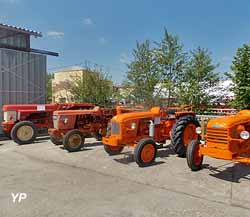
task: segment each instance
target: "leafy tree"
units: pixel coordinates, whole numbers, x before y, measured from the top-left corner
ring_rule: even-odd
[[[54,79],[54,74],[52,73],[48,73],[46,79],[46,103],[51,103],[52,101],[52,79]]]
[[[195,108],[199,108],[201,104],[208,105],[212,97],[209,93],[209,89],[210,90],[218,84],[219,78],[218,74],[214,72],[214,71],[218,65],[213,65],[211,55],[207,49],[201,48],[199,47],[191,52],[191,56],[189,60],[183,77],[183,81],[180,86],[179,91],[179,99],[182,104],[184,103],[193,104]]]
[[[108,75],[102,72],[94,71],[95,72],[88,71],[84,72],[83,72],[82,76],[78,76],[72,77],[73,81],[70,90],[75,102],[90,102],[96,105],[105,106],[111,104],[111,100],[113,87],[113,84]]]
[[[159,91],[162,91],[163,87],[166,91],[167,97],[167,105],[171,105],[171,99],[177,98],[176,97],[176,90],[178,89],[182,79],[184,69],[185,69],[187,59],[187,55],[183,50],[183,45],[179,43],[179,40],[177,36],[172,35],[166,30],[165,29],[164,36],[164,37],[160,43],[156,43],[158,47],[154,50],[158,67],[161,76],[160,84],[161,88],[159,88]]]
[[[233,61],[233,65],[231,67],[232,73],[227,73],[226,75],[230,78],[232,79],[234,85],[233,86],[232,91],[233,91],[235,95],[235,99],[233,102],[233,106],[237,108],[242,109],[249,108],[250,104],[250,46],[245,44],[244,44],[242,48],[238,48],[238,49]]]
[[[127,80],[127,86],[132,87],[131,95],[134,99],[135,102],[139,103],[143,103],[149,107],[156,103],[158,97],[155,93],[155,86],[159,83],[160,77],[159,72],[157,68],[153,51],[150,47],[150,42],[147,40],[141,44],[137,42],[136,47],[133,51],[133,61],[128,65]]]

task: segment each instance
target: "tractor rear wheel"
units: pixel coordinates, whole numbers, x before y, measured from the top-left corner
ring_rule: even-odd
[[[72,130],[67,133],[66,134],[63,139],[63,144],[65,149],[69,152],[75,152],[81,150],[81,149],[84,145],[85,140],[84,136],[82,132],[78,130]]]
[[[28,121],[23,121],[19,122],[12,128],[11,133],[11,137],[13,141],[20,145],[33,143],[36,138],[37,133],[37,129],[35,125],[32,122]]]
[[[51,135],[50,138],[51,142],[56,145],[62,145],[63,143],[63,142],[62,138],[59,138]]]
[[[189,167],[192,171],[197,171],[201,169],[202,168],[203,156],[199,152],[200,141],[198,140],[192,140],[190,144],[188,145],[187,152],[187,163]]]
[[[141,167],[145,167],[151,165],[154,161],[156,157],[157,149],[156,144],[154,140],[150,138],[145,138],[147,139],[141,139],[138,143],[134,151],[134,157],[137,164]]]
[[[104,149],[110,156],[120,154],[124,148],[123,146],[115,146],[105,145],[104,143]]]
[[[190,142],[195,139],[197,139],[200,137],[199,136],[196,132],[196,128],[200,126],[199,122],[196,117],[195,117],[191,115],[186,115],[188,116],[184,116],[177,120],[177,121],[172,130],[171,135],[171,143],[174,149],[176,154],[178,154],[179,157],[185,157],[186,155],[187,147]]]

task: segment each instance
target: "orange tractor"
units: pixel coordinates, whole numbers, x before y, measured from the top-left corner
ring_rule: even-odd
[[[205,135],[201,140],[197,139],[196,140],[192,140],[188,146],[187,153],[187,161],[188,165],[192,171],[196,171],[201,169],[203,161],[203,156],[207,156],[215,158],[250,164],[250,134],[249,136],[250,128],[250,110],[243,110],[236,114],[219,118],[212,119],[207,123],[206,133],[204,133],[202,128],[198,127],[196,130],[198,134]]]
[[[118,106],[116,109],[108,109],[97,107],[93,109],[89,110],[78,110],[56,111],[54,112],[53,117],[54,128],[49,129],[49,134],[52,142],[56,145],[64,145],[65,149],[71,152],[79,151],[84,145],[85,139],[87,137],[94,137],[98,140],[101,140],[102,136],[106,136],[107,125],[111,118],[117,114],[120,114],[125,112],[129,112],[134,111],[130,109]]]
[[[147,166],[153,163],[156,157],[157,148],[162,148],[165,141],[171,138],[176,142],[180,142],[180,144],[174,144],[176,148],[174,148],[182,154],[186,147],[184,143],[188,144],[193,139],[197,139],[198,137],[195,130],[199,125],[194,113],[191,111],[179,111],[182,109],[162,109],[159,107],[154,107],[149,111],[139,112],[135,112],[117,115],[111,119],[111,126],[109,132],[107,132],[107,136],[103,138],[102,142],[103,142],[105,151],[110,155],[115,155],[121,153],[124,147],[127,146],[134,147],[134,157],[136,162],[140,167]],[[174,133],[179,132],[180,128],[184,132],[177,134],[181,137],[178,141],[174,135],[171,136],[171,131]]]

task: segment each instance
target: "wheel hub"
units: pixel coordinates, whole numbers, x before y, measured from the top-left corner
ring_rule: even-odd
[[[32,127],[28,126],[21,126],[17,131],[17,137],[22,141],[26,141],[30,140],[33,136],[34,135],[34,131]]]
[[[152,144],[149,144],[145,145],[141,153],[141,157],[142,161],[146,163],[152,161],[153,157],[154,159],[155,150],[153,145]]]
[[[69,145],[74,148],[79,146],[80,144],[81,146],[82,140],[82,139],[80,135],[72,135],[69,139]]]

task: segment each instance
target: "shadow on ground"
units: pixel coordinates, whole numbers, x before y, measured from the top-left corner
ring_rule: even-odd
[[[156,159],[156,161],[149,166],[153,166],[165,163],[164,161],[160,161],[157,159],[161,158],[165,158],[168,157],[173,154],[175,154],[173,150],[169,147],[167,147],[163,149],[158,149]],[[129,164],[135,162],[134,158],[134,154],[133,151],[129,151],[127,152],[123,152],[119,155],[117,156],[124,156],[120,158],[115,158],[114,160],[117,162],[124,164]]]
[[[85,147],[90,147],[103,146],[103,143],[99,141],[92,143],[85,143]]]
[[[2,136],[0,136],[0,141],[5,141],[10,140],[10,138]]]
[[[230,162],[230,163],[223,165],[219,167],[214,167],[210,166],[206,168],[209,169],[210,173],[210,176],[216,177],[216,178],[231,182],[238,183],[240,183],[241,178],[242,179],[246,180],[250,180],[250,169],[249,165],[245,164],[238,163],[234,163]],[[231,164],[232,164],[232,166],[228,166]]]
[[[76,152],[87,151],[95,150],[91,147],[103,146],[102,142],[96,142],[92,143],[86,143],[85,142],[84,147],[80,150]],[[60,146],[60,149],[65,150],[64,146]],[[73,152],[68,152],[71,153],[75,153]]]

